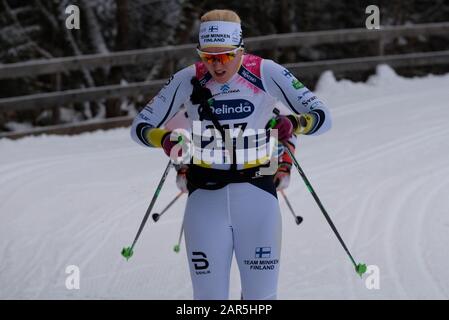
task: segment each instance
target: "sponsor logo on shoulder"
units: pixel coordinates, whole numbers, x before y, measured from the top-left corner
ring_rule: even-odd
[[[257,79],[253,76],[245,69],[246,70],[243,70],[241,74],[242,74],[242,76],[248,80],[253,83],[257,82]]]

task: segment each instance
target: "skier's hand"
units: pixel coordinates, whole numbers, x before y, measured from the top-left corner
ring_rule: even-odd
[[[285,189],[289,186],[290,180],[290,178],[291,166],[284,165],[280,165],[277,170],[274,177],[274,182],[277,190],[281,190]]]
[[[190,99],[193,105],[207,103],[207,102],[211,97],[212,99],[212,94],[210,90],[206,87],[201,86],[200,82],[199,81],[196,77],[191,78],[191,83],[193,86],[192,95],[191,93]]]
[[[163,137],[161,141],[161,145],[166,155],[173,159],[175,159],[178,157],[182,157],[182,147],[181,143],[184,144],[188,143],[188,138],[181,134],[173,135],[171,131],[168,131]]]
[[[188,192],[187,185],[187,178],[186,176],[188,168],[186,165],[182,165],[177,169],[176,184],[180,191],[184,192],[182,193],[186,193]]]
[[[290,176],[292,164],[292,160],[288,153],[286,149],[287,147],[293,154],[295,151],[295,146],[291,143],[288,142],[284,144],[284,148],[282,154],[278,158],[278,168],[274,176],[274,182],[277,190],[281,190],[287,188],[290,182]]]
[[[292,137],[293,131],[293,124],[289,118],[286,116],[280,115],[275,118],[276,122],[276,123],[272,129],[277,129],[278,136],[278,140],[282,142],[286,141]]]

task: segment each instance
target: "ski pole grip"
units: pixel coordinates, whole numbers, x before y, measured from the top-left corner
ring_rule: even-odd
[[[280,115],[280,111],[276,108],[274,108],[273,112],[276,116],[274,118],[270,119],[268,127],[270,128],[268,129],[273,129],[276,125],[277,124],[277,120],[276,117]]]
[[[276,126],[277,122],[276,118],[272,118],[271,120],[270,118],[269,125],[269,129],[272,129]]]

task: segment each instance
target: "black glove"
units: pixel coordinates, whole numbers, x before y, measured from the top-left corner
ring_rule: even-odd
[[[191,102],[195,105],[198,104],[202,104],[207,103],[207,102],[211,97],[212,99],[212,94],[210,90],[206,87],[201,86],[200,82],[199,81],[196,77],[192,77],[191,82],[192,86],[193,84],[193,89],[192,93],[190,97]]]

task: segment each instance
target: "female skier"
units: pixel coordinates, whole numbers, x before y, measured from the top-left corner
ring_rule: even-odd
[[[277,131],[277,139],[286,145],[293,135],[317,135],[325,132],[332,126],[328,108],[289,71],[273,61],[244,53],[241,25],[239,16],[231,10],[214,10],[202,15],[199,33],[199,43],[197,51],[201,61],[183,69],[173,75],[152,101],[136,116],[131,129],[132,138],[141,145],[149,147],[162,147],[165,153],[175,159],[180,153],[180,147],[187,139],[179,139],[163,127],[184,106],[193,131],[189,139],[194,151],[190,153],[187,174],[187,185],[189,193],[185,211],[184,223],[185,239],[194,299],[228,299],[231,262],[234,252],[240,273],[242,294],[243,299],[276,299],[281,247],[281,217],[273,175],[264,172],[273,160],[272,154],[258,152],[265,148],[270,149],[271,133]],[[280,115],[274,106],[279,101],[291,110],[291,115]]]

